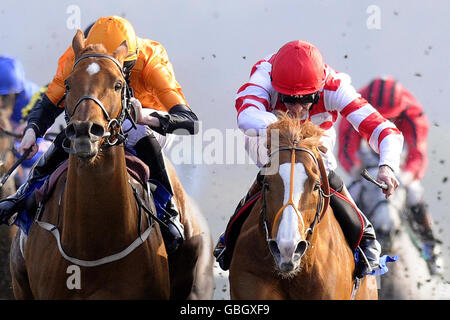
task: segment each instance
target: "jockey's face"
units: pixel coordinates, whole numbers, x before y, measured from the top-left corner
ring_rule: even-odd
[[[289,113],[292,113],[296,115],[300,118],[302,118],[306,116],[308,111],[312,107],[313,103],[308,103],[304,104],[298,103],[292,104],[288,103],[284,103]]]
[[[288,95],[280,94],[280,100],[286,107],[289,112],[295,114],[301,118],[305,116],[315,102],[316,104],[319,93],[317,92],[312,94],[306,95]]]

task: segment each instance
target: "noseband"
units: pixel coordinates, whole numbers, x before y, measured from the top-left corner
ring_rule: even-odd
[[[89,58],[104,58],[108,59],[114,63],[120,71],[121,74],[124,79],[124,82],[121,93],[121,112],[117,118],[111,118],[103,104],[99,99],[91,95],[84,95],[78,99],[78,100],[71,115],[65,105],[65,114],[66,122],[68,123],[80,104],[86,100],[91,100],[101,109],[108,123],[106,133],[102,136],[107,138],[102,144],[101,149],[122,143],[126,138],[126,132],[123,132],[122,127],[123,123],[127,118],[131,121],[132,125],[131,129],[136,127],[135,122],[130,113],[130,99],[133,95],[132,87],[131,89],[127,83],[126,76],[120,63],[117,59],[105,54],[94,54],[85,55],[77,59],[74,64],[73,69],[82,60]],[[67,94],[67,91],[61,101],[57,104],[60,104]],[[70,148],[64,147],[68,151],[70,152]]]
[[[279,209],[274,220],[274,226],[279,216],[288,205],[292,206],[302,222],[303,218],[296,205],[293,201],[293,188],[295,156],[296,151],[306,152],[312,157],[319,170],[321,177],[321,185],[319,189],[319,194],[320,198],[318,202],[314,219],[309,228],[305,232],[308,246],[316,225],[321,221],[327,210],[329,204],[330,198],[334,193],[330,194],[330,189],[327,174],[321,157],[318,159],[312,151],[304,148],[293,146],[295,147],[282,147],[272,152],[269,157],[270,158],[276,153],[283,151],[291,151],[291,170],[290,193],[288,202]],[[268,182],[264,181],[263,186],[262,199],[263,203],[262,208],[262,214],[263,224],[266,235],[266,241],[269,243],[275,240],[269,236],[270,235],[267,218],[266,207],[267,206],[266,199],[266,194],[268,187]]]

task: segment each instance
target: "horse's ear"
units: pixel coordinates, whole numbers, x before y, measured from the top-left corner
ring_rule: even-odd
[[[114,51],[111,55],[122,63],[123,61],[126,57],[128,53],[128,47],[127,42],[125,39]]]
[[[76,34],[73,39],[72,43],[72,47],[75,55],[75,59],[77,59],[82,50],[85,48],[85,39],[84,34],[82,30],[78,29]]]

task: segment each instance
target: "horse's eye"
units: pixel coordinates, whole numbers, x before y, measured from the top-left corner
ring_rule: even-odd
[[[67,81],[64,82],[65,88],[67,92],[70,91],[70,87]]]
[[[320,186],[320,183],[316,183],[314,186],[314,191],[315,191],[319,190]]]
[[[122,83],[123,82],[120,81],[116,82],[114,89],[117,91],[121,90],[122,88]]]

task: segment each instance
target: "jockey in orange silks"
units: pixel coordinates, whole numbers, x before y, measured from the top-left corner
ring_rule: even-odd
[[[130,22],[118,16],[109,16],[98,19],[91,28],[85,40],[85,45],[102,44],[108,52],[112,52],[125,40],[128,48],[128,54],[123,63],[123,69],[128,85],[135,91],[131,103],[136,115],[137,128],[129,131],[125,144],[128,149],[134,150],[137,156],[149,166],[154,179],[158,181],[173,195],[173,191],[161,150],[169,143],[168,135],[181,128],[184,133],[194,134],[198,118],[188,105],[181,88],[175,77],[174,71],[164,47],[156,41],[139,38]],[[37,152],[36,138],[43,135],[63,109],[59,106],[66,90],[65,80],[72,71],[74,63],[74,52],[71,45],[59,59],[56,73],[45,94],[38,104],[32,109],[28,117],[28,122],[20,148],[21,153],[32,148],[31,156]],[[54,142],[31,173],[26,183],[20,187],[17,193],[0,202],[0,223],[7,223],[10,217],[24,207],[26,195],[32,182],[49,174],[62,161],[69,157],[62,147],[62,142],[65,138],[64,133],[55,138]],[[171,233],[164,236],[168,252],[174,251],[183,240],[184,234],[183,227],[179,220],[178,210],[172,197],[165,209],[168,214],[167,222]],[[124,124],[124,132],[132,126],[128,119]]]

